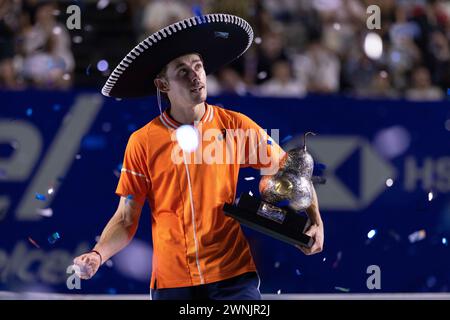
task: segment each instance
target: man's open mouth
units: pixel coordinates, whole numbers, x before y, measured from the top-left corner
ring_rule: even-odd
[[[198,92],[204,88],[204,86],[198,86],[200,87],[191,88],[191,90],[190,91],[195,93]]]

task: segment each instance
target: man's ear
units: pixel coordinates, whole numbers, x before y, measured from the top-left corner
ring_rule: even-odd
[[[170,90],[169,85],[167,81],[168,80],[166,80],[162,78],[157,78],[153,80],[155,85],[161,92],[166,93]]]

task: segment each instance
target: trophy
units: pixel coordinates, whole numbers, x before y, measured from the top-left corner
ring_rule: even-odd
[[[308,134],[316,135],[308,131],[304,136],[304,146],[295,148],[286,153],[280,163],[280,168],[276,174],[265,176],[260,180],[259,189],[262,200],[247,193],[242,193],[236,205],[225,204],[223,208],[225,214],[234,218],[244,225],[273,237],[291,244],[307,247],[311,247],[314,241],[310,236],[304,234],[311,223],[305,211],[312,204],[313,190],[313,180],[323,184],[319,178],[313,177],[314,160],[307,150],[306,143],[306,138]]]

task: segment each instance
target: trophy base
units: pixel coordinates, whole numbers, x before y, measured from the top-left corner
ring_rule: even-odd
[[[314,241],[311,237],[303,233],[311,223],[306,216],[295,212],[288,208],[283,208],[277,207],[269,203],[243,192],[237,205],[231,205],[226,203],[223,208],[225,214],[235,219],[241,223],[253,229],[277,239],[293,245],[297,245],[310,248]]]

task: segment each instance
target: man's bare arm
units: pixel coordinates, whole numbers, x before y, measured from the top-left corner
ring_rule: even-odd
[[[134,236],[137,230],[142,209],[142,205],[137,202],[121,196],[117,210],[105,227],[98,242],[93,250],[97,252],[89,252],[79,256],[74,259],[74,264],[80,267],[80,277],[83,279],[89,279],[96,273],[101,264],[123,249],[131,240]]]
[[[306,210],[306,212],[311,221],[311,225],[305,233],[313,238],[314,242],[311,248],[307,248],[299,246],[297,247],[307,255],[310,255],[321,252],[323,250],[324,236],[324,228],[319,209],[319,205],[317,195],[314,186],[312,186],[312,202],[310,206]]]
[[[104,229],[99,240],[94,248],[97,251],[101,254],[103,261],[107,260],[125,247],[134,236],[137,230],[142,209],[142,205],[137,202],[121,196],[117,210]]]
[[[322,224],[322,221],[319,209],[319,205],[317,195],[314,186],[312,186],[312,201],[310,207],[307,208],[306,211],[307,214],[310,219],[312,224],[316,224],[318,225]]]

